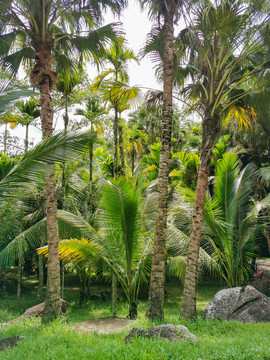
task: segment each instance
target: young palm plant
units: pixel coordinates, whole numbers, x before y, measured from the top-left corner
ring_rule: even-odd
[[[212,197],[208,192],[204,208],[204,224],[202,230],[202,247],[213,259],[212,264],[216,271],[225,281],[229,287],[233,287],[238,286],[242,283],[250,276],[252,269],[251,263],[254,258],[258,241],[258,229],[260,225],[256,205],[253,201],[253,186],[257,169],[249,163],[242,171],[238,156],[232,152],[226,152],[223,156],[217,163],[215,174],[215,179]],[[181,225],[190,223],[192,219],[190,211],[195,202],[195,192],[186,188],[181,190],[181,196],[184,196],[184,200],[177,210],[180,214],[175,214],[177,224],[181,221]],[[185,230],[189,229],[188,225]]]
[[[97,219],[98,231],[96,231],[88,225],[92,232],[87,234],[88,238],[81,241],[77,240],[67,240],[60,243],[60,256],[64,260],[87,265],[92,262],[94,257],[101,259],[104,265],[110,272],[116,276],[124,291],[129,304],[129,318],[136,318],[137,310],[138,295],[140,284],[150,274],[151,262],[150,254],[152,239],[149,224],[154,208],[153,203],[143,203],[140,192],[134,184],[120,177],[117,181],[109,182],[104,185],[102,192],[102,197],[99,206]],[[45,253],[46,249],[39,251]]]

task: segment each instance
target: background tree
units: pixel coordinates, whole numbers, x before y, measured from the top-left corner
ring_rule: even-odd
[[[113,127],[114,141],[114,178],[117,179],[118,167],[118,156],[119,134],[119,115],[123,110],[123,106],[127,105],[128,101],[136,96],[138,92],[138,89],[130,89],[122,91],[122,84],[128,84],[129,80],[129,76],[127,70],[127,62],[133,60],[137,60],[137,59],[132,50],[125,48],[124,43],[124,39],[121,38],[112,45],[105,56],[105,59],[112,67],[105,70],[94,79],[93,89],[96,90],[100,89],[104,96],[104,100],[109,101],[114,111],[114,123]]]
[[[222,1],[217,4],[204,3],[194,10],[194,24],[188,29],[181,32],[181,44],[188,44],[187,51],[190,63],[193,67],[192,74],[195,84],[187,87],[190,96],[194,98],[199,97],[199,104],[202,117],[202,139],[200,163],[192,225],[191,229],[189,251],[183,297],[181,305],[180,316],[191,319],[196,316],[196,282],[197,262],[199,251],[201,231],[203,222],[203,212],[206,192],[208,186],[209,166],[216,137],[219,131],[221,111],[230,105],[230,102],[225,105],[225,101],[229,99],[229,94],[254,74],[256,68],[246,66],[247,58],[254,54],[259,54],[261,50],[260,44],[255,39],[249,40],[247,30],[250,18],[240,2]],[[237,101],[240,96],[233,98],[233,102]],[[242,48],[240,52],[236,53],[238,48]]]
[[[97,60],[104,49],[103,44],[109,39],[116,36],[110,25],[99,28],[101,17],[101,9],[107,5],[120,6],[123,2],[103,2],[87,3],[82,7],[80,1],[72,1],[66,0],[53,2],[45,0],[41,2],[37,1],[32,2],[24,1],[19,3],[15,0],[10,0],[1,5],[2,20],[0,38],[1,59],[13,73],[17,72],[21,63],[35,58],[35,63],[30,74],[31,83],[36,85],[40,92],[41,118],[43,139],[52,136],[53,130],[53,113],[50,94],[56,80],[57,75],[51,67],[54,61],[70,63],[71,62],[65,52],[60,53],[57,43],[61,45],[60,48],[70,49],[70,54],[75,49],[81,51],[86,50]],[[61,312],[58,243],[57,205],[56,187],[53,169],[51,174],[46,176],[47,225],[47,233],[49,246],[47,287],[45,307],[43,314],[43,320],[52,318]],[[83,31],[92,30],[85,36],[78,35],[83,26]],[[15,41],[22,48],[13,47]],[[76,34],[71,32],[76,27]],[[71,3],[74,9],[70,12]],[[70,33],[65,30],[69,29]]]
[[[159,25],[161,18],[163,23],[161,29],[163,40],[162,56],[163,72],[163,110],[162,133],[162,145],[159,168],[157,210],[156,215],[155,238],[149,296],[147,311],[146,316],[151,319],[156,318],[162,320],[164,316],[164,296],[165,274],[165,257],[166,241],[167,219],[168,185],[171,139],[172,120],[173,110],[172,106],[173,64],[174,23],[179,17],[179,12],[182,1],[176,0],[171,1],[163,0],[156,0],[151,2],[150,7],[152,15],[157,17]],[[142,5],[149,4],[147,0],[141,1]]]

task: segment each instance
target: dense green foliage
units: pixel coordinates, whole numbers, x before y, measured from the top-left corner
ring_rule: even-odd
[[[43,284],[43,274],[49,267],[58,269],[59,255],[55,256],[56,262],[47,261],[47,242],[53,232],[57,251],[60,238],[61,278],[63,292],[65,276],[75,279],[80,286],[82,309],[77,306],[77,291],[67,290],[65,297],[71,304],[67,317],[44,327],[35,319],[0,329],[0,336],[27,335],[15,350],[2,352],[0,358],[81,359],[87,358],[108,359],[270,359],[267,337],[270,331],[269,325],[231,323],[199,320],[193,323],[182,321],[202,340],[197,344],[168,344],[160,340],[153,342],[139,339],[128,345],[122,345],[124,333],[117,335],[79,335],[72,330],[70,324],[88,317],[110,316],[111,302],[100,304],[90,300],[92,283],[101,282],[105,288],[112,285],[112,298],[117,298],[116,289],[126,299],[118,304],[118,315],[137,318],[133,325],[145,327],[151,324],[144,316],[151,274],[156,265],[165,264],[156,278],[168,281],[164,323],[178,323],[177,316],[181,295],[178,285],[183,285],[185,274],[190,277],[195,296],[196,279],[207,285],[198,288],[198,304],[199,314],[221,284],[229,287],[240,286],[250,280],[256,270],[256,257],[268,257],[270,249],[270,80],[269,5],[267,0],[255,1],[220,0],[216,1],[140,0],[143,11],[150,10],[153,26],[138,57],[127,45],[120,23],[103,25],[104,10],[109,9],[118,14],[128,2],[124,0],[41,0],[9,0],[0,5],[0,106],[1,144],[0,161],[0,268],[0,321],[6,321],[20,314],[28,307],[36,303],[34,286],[23,289],[19,305],[21,273],[31,279],[33,273],[40,278],[39,289]],[[173,105],[168,101],[169,85],[161,91],[152,89],[145,93],[137,86],[129,85],[128,64],[147,55],[153,60],[158,81],[165,84],[168,73],[173,71]],[[166,21],[176,21],[185,16],[185,28],[171,33],[172,66],[166,70]],[[14,286],[5,278],[11,267],[17,271],[18,298],[15,306]],[[43,131],[44,141],[32,148],[29,129]],[[53,183],[54,216],[50,218],[48,172]],[[13,127],[24,126],[22,139],[17,141],[11,134]],[[35,91],[29,90],[31,84],[41,92],[38,100]],[[98,74],[94,76],[90,67],[97,64]],[[165,293],[163,285],[158,288],[163,297]],[[157,236],[161,239],[159,246],[155,247]],[[189,254],[196,264],[187,261]],[[52,130],[44,136],[46,126]],[[51,136],[53,127],[57,135]]]

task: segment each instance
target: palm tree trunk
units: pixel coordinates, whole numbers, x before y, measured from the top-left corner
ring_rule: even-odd
[[[208,185],[208,180],[210,169],[209,165],[212,156],[212,152],[215,142],[217,131],[218,118],[209,116],[203,122],[203,134],[201,156],[196,192],[192,221],[186,269],[184,289],[180,312],[180,317],[183,317],[187,319],[192,319],[196,318],[196,286],[197,270],[199,254],[201,234],[206,193]]]
[[[26,129],[25,142],[24,140],[25,144],[25,152],[29,151],[28,150],[29,140],[28,141],[29,133],[29,124],[26,125]]]
[[[129,314],[127,317],[132,320],[136,319],[137,317],[137,303],[135,297],[136,293],[135,292],[136,289],[133,288],[132,283],[132,276],[130,272],[128,283],[129,285]]]
[[[60,290],[60,271],[59,248],[58,222],[57,219],[57,197],[54,164],[51,164],[51,171],[45,176],[45,191],[47,219],[47,232],[48,250],[47,273],[47,281],[45,307],[42,316],[42,322],[49,321],[57,316],[61,313]],[[51,70],[50,65],[53,61],[51,50],[54,44],[52,39],[48,36],[44,42],[40,37],[32,39],[32,44],[36,52],[36,62],[32,70],[30,76],[31,82],[38,85],[40,90],[40,94],[42,133],[44,139],[53,135],[53,112],[50,93],[56,78],[56,74]]]
[[[63,261],[61,261],[61,299],[64,299],[64,288],[65,272],[65,266]]]
[[[157,319],[162,320],[164,317],[164,299],[165,277],[165,261],[166,243],[167,221],[168,190],[171,140],[172,118],[173,113],[172,104],[173,65],[173,44],[174,38],[173,17],[166,14],[164,17],[163,36],[164,42],[164,62],[163,66],[164,70],[163,97],[163,110],[162,133],[162,144],[160,158],[158,182],[158,195],[156,215],[155,231],[153,255],[148,304],[146,315],[150,320]]]
[[[7,141],[8,135],[7,124],[5,124],[4,139],[3,137],[4,143],[3,153],[6,154],[7,148]]]
[[[93,211],[93,144],[94,143],[90,142],[89,147],[89,205],[90,209],[89,210],[91,215]],[[91,124],[91,132],[93,131],[92,126]]]
[[[124,176],[125,174],[125,157],[124,153],[123,138],[123,129],[122,125],[119,125],[119,145],[120,155],[120,159],[121,175]]]
[[[18,261],[18,269],[17,286],[17,301],[19,304],[21,297],[21,293],[22,275],[22,269],[23,255],[21,247],[19,248]]]
[[[62,209],[66,210],[65,209],[66,201],[66,165],[67,164],[63,163],[62,168]],[[67,130],[69,121],[68,110],[68,101],[67,96],[66,94],[65,105],[65,113],[63,117],[64,121],[64,131],[66,134]]]
[[[134,175],[135,163],[135,154],[134,141],[132,144],[132,175]]]
[[[116,317],[117,311],[117,278],[115,274],[113,274],[112,277],[112,317]]]
[[[38,274],[39,272],[38,284],[37,297],[40,302],[42,302],[43,298],[43,292],[44,274],[43,259],[43,255],[41,254],[39,255],[38,256]]]
[[[117,106],[115,106],[115,110],[114,125],[114,157],[113,170],[114,178],[117,179],[118,173],[118,111]]]

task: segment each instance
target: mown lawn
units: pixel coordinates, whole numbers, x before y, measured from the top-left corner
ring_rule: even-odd
[[[184,343],[168,342],[161,340],[137,339],[129,344],[122,344],[123,340],[128,330],[118,334],[104,335],[97,335],[79,334],[71,328],[73,323],[83,321],[89,318],[107,316],[111,315],[110,302],[90,302],[81,308],[77,305],[78,295],[76,284],[70,282],[65,293],[69,304],[69,310],[66,318],[56,320],[51,325],[42,326],[39,319],[28,319],[20,323],[13,324],[6,328],[0,328],[0,338],[22,335],[27,338],[20,341],[18,347],[0,352],[0,360],[31,360],[35,359],[48,360],[76,359],[81,360],[91,359],[96,360],[111,359],[120,360],[151,359],[155,360],[202,359],[238,359],[270,359],[270,324],[245,324],[237,322],[213,321],[204,321],[200,319],[201,312],[211,298],[221,286],[211,284],[201,284],[198,289],[198,309],[199,317],[197,321],[193,322],[178,320],[178,315],[182,289],[174,282],[168,283],[164,323],[183,324],[200,339],[198,343],[188,342]],[[23,313],[25,309],[36,304],[36,292],[33,283],[25,281],[21,304],[17,305],[15,295],[0,295],[0,322],[9,320]],[[137,327],[147,327],[154,324],[145,319],[146,299],[140,301],[138,318],[133,324]],[[118,304],[118,316],[127,316],[127,305],[124,301]],[[94,285],[93,291],[98,286]]]

